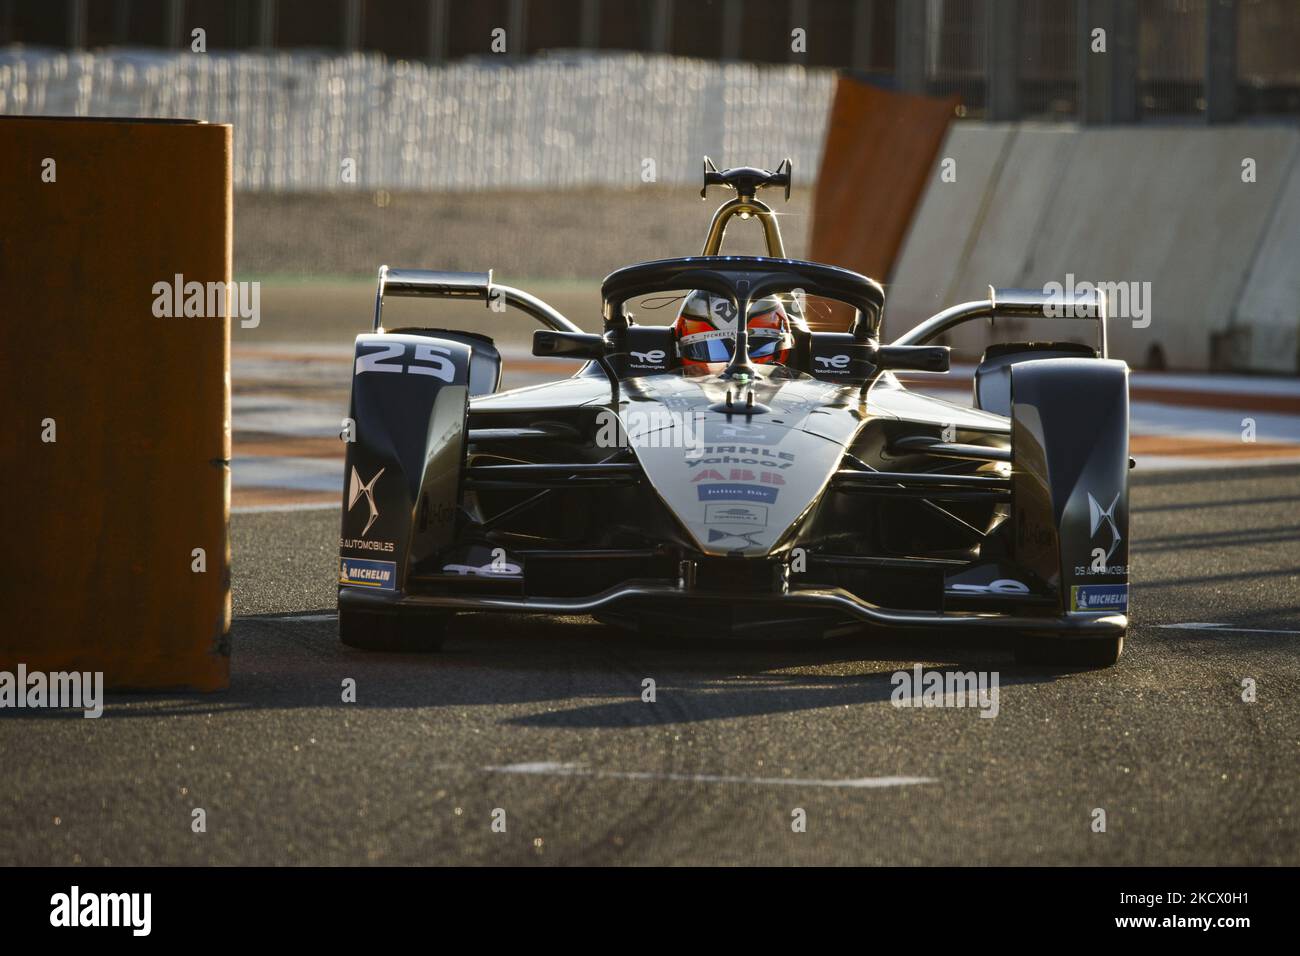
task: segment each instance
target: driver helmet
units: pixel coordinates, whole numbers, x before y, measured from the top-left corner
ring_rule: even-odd
[[[737,327],[735,307],[728,299],[698,289],[686,295],[673,329],[678,352],[683,365],[703,365],[730,361],[733,352]],[[784,364],[793,342],[790,318],[778,297],[772,296],[752,301],[748,310],[749,358],[756,364]]]

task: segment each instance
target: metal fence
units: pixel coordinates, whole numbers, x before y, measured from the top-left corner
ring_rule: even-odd
[[[1131,100],[1131,108],[1111,120],[1198,118],[1206,116],[1209,51],[1216,41],[1229,58],[1228,95],[1234,99],[1232,115],[1253,116],[1300,113],[1300,3],[1295,0],[1233,0],[1212,19],[1211,0],[919,0],[926,19],[924,39],[924,83],[917,91],[960,94],[968,117],[989,116],[991,74],[1011,68],[1015,93],[1014,117],[1072,119],[1081,113],[1081,69],[1100,68],[1112,73],[1113,97]],[[1093,51],[1092,30],[1105,28],[1105,53]],[[1010,42],[997,43],[1001,31],[1010,32]],[[1006,6],[1004,18],[994,19],[999,6]]]
[[[692,58],[656,53],[560,51],[524,56],[487,54],[457,58],[394,59],[381,53],[314,50],[222,50],[218,29],[209,50],[108,47],[91,53],[14,45],[0,48],[0,113],[194,118],[235,124],[235,184],[242,189],[316,189],[352,186],[439,190],[694,182],[703,153],[723,162],[776,162],[789,154],[803,182],[815,177],[837,65],[850,67],[884,85],[921,93],[960,95],[965,117],[1081,120],[1088,122],[1227,120],[1243,115],[1300,115],[1300,0],[762,0],[695,5],[638,0],[625,9],[592,0],[567,0],[576,23],[525,0],[483,5],[402,0],[412,12],[444,10],[446,23],[476,23],[459,42],[488,35],[498,13],[534,46],[577,36],[591,47],[645,42],[666,49],[690,49]],[[310,4],[250,0],[227,9],[276,39],[329,37],[331,14],[346,11],[347,44],[365,46],[384,4],[325,1],[315,33],[298,30]],[[18,7],[0,0],[0,35],[17,36],[15,10],[82,13],[81,37],[108,34],[88,29],[111,6],[125,35],[150,7],[139,0]],[[170,0],[166,25],[173,42],[205,4]],[[791,30],[807,27],[807,55],[790,50]],[[1106,31],[1105,53],[1092,49],[1097,28]]]
[[[0,112],[23,115],[186,117],[234,124],[234,182],[241,189],[309,190],[360,187],[430,190],[587,186],[626,187],[649,181],[699,182],[701,155],[709,155],[722,163],[763,162],[775,166],[785,155],[793,158],[797,175],[806,183],[816,176],[835,79],[834,71],[627,54],[540,57],[507,65],[491,60],[466,60],[440,66],[388,61],[377,55],[242,54],[197,56],[143,51],[71,54],[12,49],[0,54]]]

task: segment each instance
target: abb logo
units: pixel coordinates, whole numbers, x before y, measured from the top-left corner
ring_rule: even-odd
[[[727,475],[716,469],[706,469],[699,472],[692,477],[692,483],[703,481],[758,482],[762,484],[773,485],[785,485],[785,480],[778,472],[764,471],[757,473],[749,469],[739,468],[732,468]]]

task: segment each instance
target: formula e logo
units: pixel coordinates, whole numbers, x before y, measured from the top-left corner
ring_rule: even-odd
[[[349,513],[360,498],[364,496],[367,501],[369,509],[369,518],[361,534],[363,538],[380,515],[374,499],[374,486],[386,469],[382,467],[369,482],[363,484],[355,466],[353,465],[350,478],[348,509]]]
[[[768,520],[767,509],[762,506],[740,505],[706,505],[705,523],[727,526],[756,527],[765,528]]]
[[[840,370],[847,368],[850,362],[850,356],[846,354],[840,354],[832,356],[817,356],[816,360],[823,370],[837,369]]]
[[[631,351],[630,354],[639,362],[643,364],[656,365],[661,365],[666,358],[666,352],[660,349],[656,349],[648,352]]]
[[[1087,494],[1090,516],[1090,537],[1095,537],[1104,522],[1109,525],[1112,537],[1112,542],[1106,554],[1106,562],[1108,563],[1119,545],[1122,539],[1114,518],[1114,511],[1121,493],[1117,493],[1108,508],[1103,509],[1090,493]]]

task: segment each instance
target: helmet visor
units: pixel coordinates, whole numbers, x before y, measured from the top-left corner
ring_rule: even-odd
[[[685,359],[700,362],[724,362],[730,360],[734,349],[734,332],[728,330],[709,329],[684,335],[678,342],[679,355]]]
[[[716,332],[695,333],[679,341],[679,354],[684,359],[708,363],[730,361],[734,350],[734,332]],[[775,330],[755,329],[750,332],[749,357],[756,359],[772,357],[779,349],[786,347],[786,337]]]

